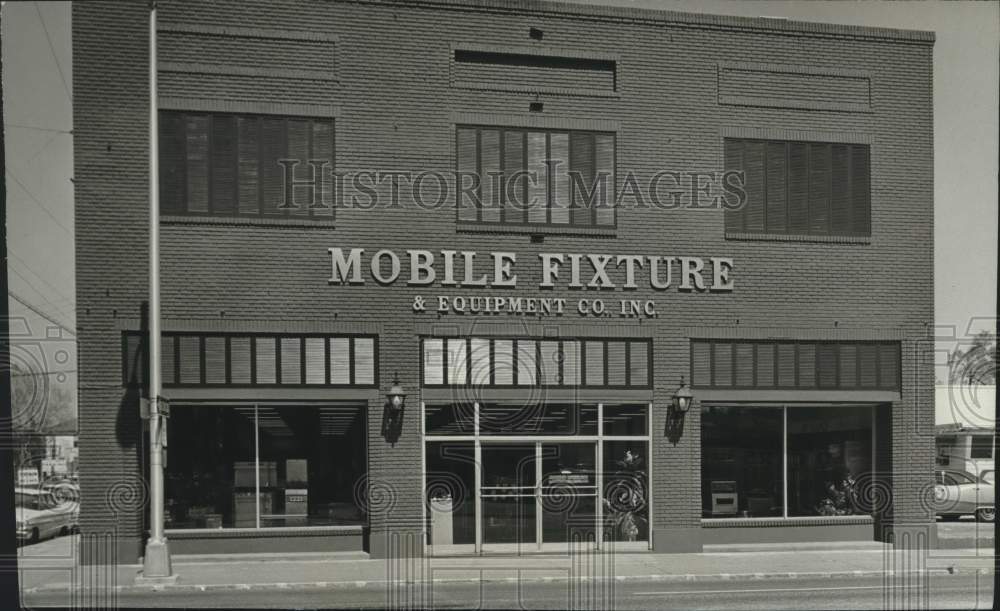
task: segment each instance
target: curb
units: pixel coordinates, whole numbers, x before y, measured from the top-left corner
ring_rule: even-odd
[[[948,567],[897,572],[876,570],[825,572],[724,573],[720,574],[648,575],[634,575],[610,577],[579,577],[574,581],[587,582],[613,581],[618,582],[648,582],[671,583],[751,581],[761,581],[783,579],[828,579],[919,576],[924,575],[993,575],[993,568],[963,568]],[[179,593],[311,589],[345,589],[386,588],[405,584],[412,585],[422,583],[417,580],[377,580],[294,582],[280,582],[249,584],[198,584],[120,585],[100,590],[121,593],[175,592]],[[495,582],[520,583],[557,583],[569,581],[566,577],[500,577],[478,576],[434,579],[431,583],[442,584]],[[72,587],[68,584],[49,584],[22,590],[22,595],[29,594],[68,591]],[[81,588],[86,591],[96,588]]]

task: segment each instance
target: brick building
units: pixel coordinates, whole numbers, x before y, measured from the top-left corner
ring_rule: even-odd
[[[161,246],[164,394],[171,402],[166,474],[167,530],[172,552],[365,549],[373,555],[544,550],[583,537],[620,550],[697,551],[714,542],[907,538],[933,546],[934,518],[923,499],[933,481],[933,376],[927,330],[933,319],[932,33],[813,23],[509,0],[164,3],[158,5]],[[138,557],[147,524],[144,483],[147,450],[140,417],[148,259],[148,10],[145,3],[89,2],[74,5],[74,117],[80,384],[81,525],[86,545],[112,534],[120,562]],[[683,380],[695,400],[686,413],[673,406]],[[407,397],[401,411],[386,402],[396,377]],[[603,184],[593,198],[578,188]]]

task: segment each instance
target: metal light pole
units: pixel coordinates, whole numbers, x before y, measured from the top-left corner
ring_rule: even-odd
[[[163,451],[166,434],[166,416],[170,413],[161,398],[161,344],[159,278],[159,220],[157,62],[157,32],[156,5],[155,0],[150,3],[149,36],[149,89],[150,93],[149,136],[149,192],[150,210],[149,225],[150,237],[149,260],[149,304],[148,311],[149,325],[149,435],[150,457],[149,481],[150,533],[145,547],[142,578],[160,580],[173,578],[169,551],[164,530]]]

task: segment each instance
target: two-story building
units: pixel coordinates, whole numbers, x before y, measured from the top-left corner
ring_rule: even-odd
[[[575,544],[659,552],[696,551],[715,543],[876,539],[934,545],[934,516],[926,499],[933,487],[933,185],[932,32],[514,0],[163,2],[158,2],[158,134],[164,395],[171,401],[165,466],[167,531],[172,553],[365,549],[374,556],[539,551]],[[74,4],[74,111],[83,558],[100,556],[99,542],[113,541],[119,562],[138,557],[148,525],[146,440],[139,411],[148,365],[143,357],[148,293],[149,19],[146,3],[89,2]],[[388,399],[394,382],[406,396],[399,407]]]

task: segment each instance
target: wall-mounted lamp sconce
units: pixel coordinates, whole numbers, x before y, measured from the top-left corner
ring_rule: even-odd
[[[692,392],[685,382],[682,375],[680,382],[680,387],[677,389],[672,397],[671,408],[677,413],[681,415],[685,414],[690,408],[693,398]]]
[[[402,419],[405,407],[405,399],[406,395],[398,380],[398,373],[394,378],[393,383],[387,394],[387,401],[383,416],[383,424],[382,431],[383,435],[388,441],[393,442],[398,438]]]

